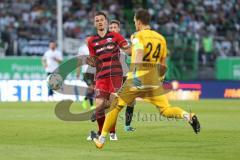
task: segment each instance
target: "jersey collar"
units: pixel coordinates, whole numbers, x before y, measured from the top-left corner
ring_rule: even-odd
[[[102,38],[106,37],[107,34],[111,32],[108,30],[107,31],[103,37],[101,37],[96,31],[96,36],[100,37],[98,38]]]

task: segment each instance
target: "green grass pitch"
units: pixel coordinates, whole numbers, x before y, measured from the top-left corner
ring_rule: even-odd
[[[85,141],[90,130],[96,129],[96,124],[89,121],[83,122],[65,122],[57,119],[54,113],[54,107],[56,103],[0,103],[0,160],[99,160],[181,160],[237,160],[240,156],[240,100],[202,100],[200,101],[175,101],[171,104],[180,106],[189,111],[190,109],[198,114],[203,129],[199,135],[194,134],[193,130],[186,122],[173,120],[159,119],[155,108],[149,104],[141,102],[138,103],[135,109],[135,116],[132,125],[138,129],[133,133],[125,133],[123,129],[124,123],[123,116],[124,112],[121,112],[117,127],[119,141],[111,142],[108,140],[103,150],[97,150],[91,142]],[[72,109],[74,113],[79,110],[80,105],[75,103]]]

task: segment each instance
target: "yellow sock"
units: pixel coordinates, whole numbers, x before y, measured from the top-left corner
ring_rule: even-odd
[[[112,128],[115,123],[116,123],[118,115],[121,110],[121,109],[120,107],[116,107],[109,112],[107,114],[104,124],[102,131],[101,136],[106,137],[110,130],[110,128]]]
[[[186,115],[188,115],[190,114],[179,107],[168,107],[166,108],[160,112],[162,115],[168,118],[173,118],[182,119],[184,118],[185,120]]]

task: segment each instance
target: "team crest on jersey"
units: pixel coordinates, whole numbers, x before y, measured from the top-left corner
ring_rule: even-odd
[[[110,42],[112,41],[112,38],[107,38],[107,41]]]

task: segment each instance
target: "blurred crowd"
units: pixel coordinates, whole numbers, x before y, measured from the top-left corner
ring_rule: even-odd
[[[9,44],[7,48],[10,48],[7,52],[12,53],[14,49],[14,41],[18,41],[19,45],[22,46],[30,39],[38,40],[55,39],[57,38],[57,12],[56,14],[57,6],[57,0],[18,0],[14,1],[0,0],[0,40],[3,45]],[[92,19],[94,14],[97,10],[103,10],[107,11],[111,19],[118,19],[124,23],[123,5],[117,2],[119,1],[107,0],[103,2],[96,0],[62,0],[63,8],[63,36],[68,37],[80,39],[85,37],[87,35],[93,33],[93,23]],[[125,34],[125,30],[123,30],[123,34]]]
[[[103,1],[97,0],[63,0],[63,31],[64,37],[68,37],[80,39],[93,32],[93,20],[92,18],[96,10],[103,10],[107,11],[111,19],[119,19],[122,23],[122,29],[121,31],[124,36],[128,36],[134,32],[133,22],[131,21],[128,9],[132,7],[131,12],[142,4],[142,7],[148,8],[153,18],[153,28],[161,32],[166,36],[180,37],[194,37],[199,42],[198,49],[202,64],[207,60],[219,56],[225,57],[228,56],[240,56],[239,46],[240,40],[240,0],[147,0],[120,1],[108,0]],[[29,39],[56,39],[57,31],[56,0],[16,0],[14,1],[0,0],[0,46],[13,49],[8,52],[13,52],[14,47],[11,47],[13,41],[23,42]]]
[[[0,1],[0,31],[5,32],[7,31],[12,33],[13,38],[23,37],[26,38],[56,38],[57,28],[56,4],[56,0],[17,0],[15,1]],[[80,38],[85,36],[87,34],[92,33],[92,18],[95,11],[103,9],[107,10],[111,18],[116,18],[120,20],[124,20],[121,5],[115,1],[111,0],[109,1],[105,1],[99,5],[98,1],[86,0],[70,0],[63,0],[63,26],[64,36],[76,38]]]
[[[205,65],[207,60],[214,60],[218,56],[224,57],[231,56],[240,56],[240,0],[150,0],[148,4],[149,10],[152,15],[155,22],[153,25],[154,28],[163,32],[167,35],[172,35],[180,37],[186,37],[191,36],[197,39],[199,43],[198,50],[201,62]]]

